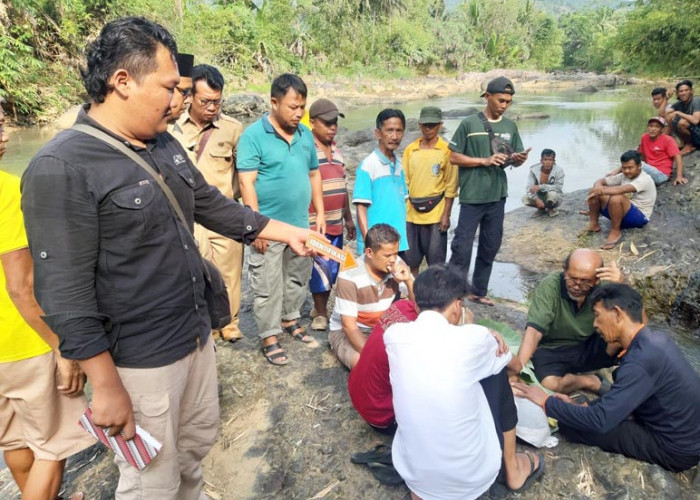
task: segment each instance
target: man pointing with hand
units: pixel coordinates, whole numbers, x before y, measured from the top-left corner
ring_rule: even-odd
[[[460,211],[458,223],[451,246],[452,256],[450,264],[460,267],[468,275],[476,229],[480,227],[478,249],[470,293],[467,298],[476,303],[493,306],[493,301],[486,296],[492,265],[502,241],[505,200],[507,196],[507,178],[503,167],[511,165],[520,166],[526,161],[531,148],[524,150],[517,126],[513,121],[502,116],[512,102],[514,87],[511,81],[504,77],[498,77],[488,83],[486,91],[482,95],[486,100],[486,106],[483,112],[469,116],[462,121],[449,143],[451,164],[459,166],[460,202]]]

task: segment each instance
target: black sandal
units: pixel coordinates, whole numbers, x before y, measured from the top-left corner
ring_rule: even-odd
[[[289,325],[285,326],[281,326],[282,330],[296,340],[306,343],[313,342],[313,337],[308,334],[305,328],[299,325],[296,320],[295,322]]]
[[[375,462],[388,465],[392,465],[392,451],[391,446],[383,444],[379,444],[372,449],[366,452],[355,453],[351,457],[351,462],[355,464],[367,464],[371,462]]]
[[[278,342],[276,342],[270,345],[262,347],[262,352],[267,361],[272,364],[280,366],[288,364],[289,360],[286,355],[286,352],[283,350]],[[268,354],[269,352],[278,350],[280,351],[273,354]],[[285,361],[277,361],[281,358],[285,358]]]
[[[530,474],[526,479],[524,483],[520,488],[514,489],[508,488],[511,492],[516,493],[521,493],[525,491],[531,487],[533,482],[537,481],[544,474],[545,466],[543,456],[540,454],[535,454],[539,459],[539,463],[536,469],[535,464],[532,453],[528,451],[524,452],[528,458],[530,462]]]
[[[375,462],[371,462],[366,464],[372,474],[380,484],[388,486],[396,486],[403,485],[404,481],[403,479],[392,465]]]

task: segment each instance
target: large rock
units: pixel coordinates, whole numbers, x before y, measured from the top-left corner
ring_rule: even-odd
[[[243,121],[249,121],[257,118],[265,112],[269,110],[269,104],[262,96],[255,94],[237,94],[227,98],[222,105],[222,111],[226,114]]]

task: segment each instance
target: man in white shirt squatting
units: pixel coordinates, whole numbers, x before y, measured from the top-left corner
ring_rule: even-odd
[[[506,486],[513,491],[522,492],[544,473],[544,462],[540,455],[516,452],[515,440],[516,410],[506,370],[513,358],[501,336],[484,327],[472,324],[461,325],[462,299],[467,296],[469,288],[463,273],[445,266],[432,266],[417,277],[414,286],[415,301],[421,312],[415,322],[394,324],[386,331],[384,339],[389,360],[394,409],[398,428],[392,446],[393,465],[411,490],[413,500],[461,500],[477,498],[489,489],[503,465]]]

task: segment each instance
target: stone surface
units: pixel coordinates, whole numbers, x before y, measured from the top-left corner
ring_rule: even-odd
[[[265,112],[269,110],[269,101],[257,94],[236,94],[227,98],[222,105],[222,111],[226,114],[242,121],[249,121],[260,116]]]

